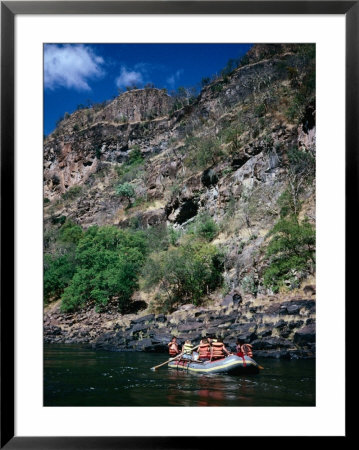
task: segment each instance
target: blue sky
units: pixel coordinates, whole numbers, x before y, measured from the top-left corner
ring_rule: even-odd
[[[147,83],[152,83],[159,88],[167,88],[169,92],[181,86],[188,87],[194,86],[199,87],[202,78],[220,72],[230,58],[241,58],[249,49],[252,44],[63,44],[45,44],[44,49],[44,135],[50,133],[56,127],[56,122],[65,112],[72,113],[81,104],[95,103],[110,99],[118,95],[118,89],[125,89],[126,85],[134,85],[141,87]]]

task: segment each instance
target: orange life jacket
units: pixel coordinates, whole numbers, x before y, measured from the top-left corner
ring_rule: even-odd
[[[199,359],[203,359],[210,358],[210,345],[205,343],[201,344],[200,343],[199,350]]]
[[[252,358],[253,357],[252,346],[251,344],[243,344],[241,348],[241,349],[244,354],[244,355],[248,356]]]
[[[223,357],[224,355],[224,344],[220,342],[212,342],[212,350],[213,348],[212,355],[212,359],[218,359]]]
[[[169,347],[169,352],[170,356],[175,356],[179,353],[178,349],[178,345],[176,343],[172,343]]]

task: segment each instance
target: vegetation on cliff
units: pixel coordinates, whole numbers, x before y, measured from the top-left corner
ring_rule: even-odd
[[[299,218],[301,207],[301,195],[308,183],[312,183],[315,173],[315,160],[313,154],[299,151],[292,148],[288,153],[288,171],[289,187],[281,196],[278,202],[281,208],[279,220],[267,235],[272,237],[265,253],[269,260],[269,266],[264,272],[263,278],[265,286],[269,287],[275,292],[287,286],[291,288],[297,288],[308,272],[313,274],[315,269],[315,229],[307,217]]]

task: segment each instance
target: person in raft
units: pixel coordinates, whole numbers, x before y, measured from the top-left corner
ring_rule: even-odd
[[[226,348],[224,344],[221,339],[218,337],[214,340],[212,340],[211,346],[210,361],[224,358],[227,354],[228,357],[231,354]]]
[[[215,336],[212,335],[208,337],[208,341],[211,346],[213,342],[217,342],[217,340]]]
[[[200,342],[199,349],[198,348],[199,358],[197,358],[201,361],[207,361],[209,360],[211,355],[210,344],[207,338],[203,338]]]
[[[241,348],[244,343],[244,341],[240,339],[238,339],[236,343],[236,350],[237,356],[242,357],[244,357],[244,355],[242,351],[242,348]]]
[[[179,348],[177,341],[177,339],[174,335],[171,340],[172,341],[168,343],[169,350],[169,354],[171,357],[175,357],[176,356],[180,353]]]
[[[253,345],[244,343],[244,341],[240,339],[238,339],[236,343],[236,346],[237,356],[243,357],[246,356],[253,358],[252,346]]]
[[[244,343],[241,347],[243,354],[251,358],[253,358],[252,346],[253,345]]]
[[[182,348],[183,355],[182,356],[183,359],[192,359],[193,346],[192,345],[190,340],[186,340]]]

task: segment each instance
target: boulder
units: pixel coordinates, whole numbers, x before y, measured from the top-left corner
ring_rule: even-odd
[[[267,309],[266,308],[266,313],[269,314],[278,314],[280,312],[281,308],[281,307],[280,303],[274,303],[270,305],[269,305]]]
[[[151,339],[147,338],[148,339],[143,339],[136,342],[135,347],[136,350],[143,351],[151,351],[153,348],[153,344]]]
[[[234,304],[234,302],[233,295],[229,294],[227,294],[223,299],[221,303],[220,304],[225,307],[233,306]]]
[[[289,348],[293,347],[293,344],[289,341],[288,340],[277,337],[268,337],[270,338],[259,339],[252,342],[253,348],[253,349],[258,350],[268,350],[273,349]]]
[[[162,323],[166,322],[167,319],[165,315],[163,314],[158,314],[160,315],[156,315],[155,319],[157,323],[158,322]]]
[[[258,338],[262,338],[271,336],[272,334],[272,330],[270,329],[266,329],[268,330],[264,330],[257,333],[258,337]]]
[[[301,307],[295,304],[293,305],[291,305],[287,307],[287,313],[290,315],[299,314],[300,308]]]
[[[153,342],[157,344],[165,344],[167,347],[167,344],[171,341],[172,335],[168,333],[169,334],[157,333],[159,334],[154,334],[152,338]]]
[[[280,320],[272,326],[274,327],[272,328],[281,329],[282,329],[286,327],[287,326],[287,322],[286,322],[282,319]]]
[[[148,330],[149,326],[142,323],[139,323],[135,325],[131,328],[131,330],[133,334],[135,333],[144,332]]]
[[[315,342],[315,336],[316,338],[315,329],[315,324],[311,324],[304,327],[298,331],[294,334],[294,342],[299,345],[304,346],[302,345],[307,345]]]
[[[182,311],[187,311],[195,308],[195,305],[191,304],[184,304],[186,305],[183,305],[178,309]]]
[[[149,322],[154,320],[155,316],[154,314],[150,314],[138,318],[131,321],[131,324],[135,324],[145,322]]]
[[[197,330],[198,328],[202,328],[202,324],[197,322],[193,322],[189,323],[185,323],[178,326],[178,331],[181,332],[186,332],[194,330]]]
[[[289,322],[288,324],[288,328],[292,330],[295,328],[297,328],[301,327],[304,323],[304,321],[303,320],[299,320],[297,321]]]

